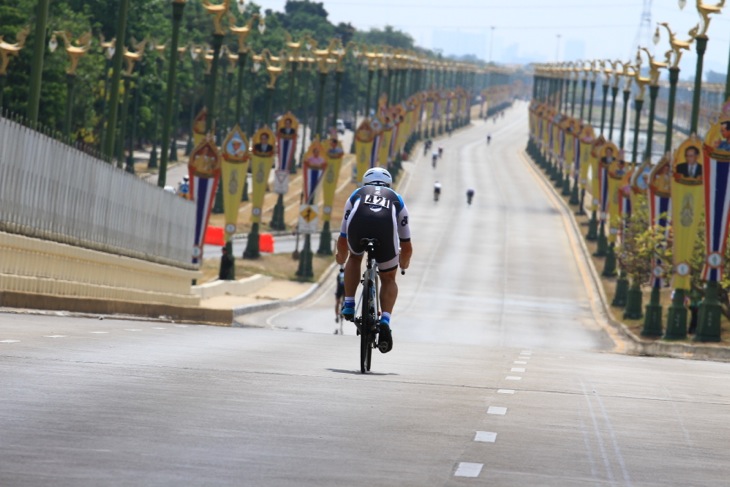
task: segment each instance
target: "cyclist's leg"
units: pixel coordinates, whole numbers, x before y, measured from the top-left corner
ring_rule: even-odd
[[[360,280],[361,266],[363,255],[356,255],[351,252],[345,265],[345,277],[344,281],[345,291],[345,297],[354,297]]]
[[[395,268],[386,272],[380,271],[379,275],[380,277],[380,302],[382,312],[392,313],[394,305],[396,301],[398,293],[398,287],[396,281],[397,268]]]

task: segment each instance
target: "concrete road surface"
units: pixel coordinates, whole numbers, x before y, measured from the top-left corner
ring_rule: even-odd
[[[393,317],[394,351],[374,354],[372,374],[359,373],[357,339],[350,324],[336,336],[331,286],[298,308],[284,308],[244,317],[236,328],[46,315],[0,313],[0,486],[186,485],[227,486],[725,486],[730,468],[727,413],[730,402],[730,364],[628,356],[604,330],[594,291],[565,212],[522,155],[527,130],[526,106],[520,103],[495,124],[478,122],[442,141],[446,153],[434,170],[425,158],[417,158],[402,189],[413,220],[414,258],[407,275],[398,277],[401,292]],[[435,204],[430,193],[435,178],[443,183],[442,199]],[[477,192],[470,208],[464,192],[471,185]],[[485,144],[487,129],[493,134],[491,146]]]

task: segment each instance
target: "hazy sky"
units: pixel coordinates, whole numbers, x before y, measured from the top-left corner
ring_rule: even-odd
[[[544,62],[592,59],[634,60],[638,43],[661,55],[669,48],[667,32],[662,28],[662,38],[657,47],[650,41],[658,22],[667,22],[680,40],[688,39],[687,31],[699,22],[694,0],[688,0],[684,10],[680,10],[676,0],[432,0],[322,0],[332,23],[351,22],[359,31],[390,25],[411,35],[419,46],[432,49],[440,49],[446,54],[474,54],[483,59],[500,63],[519,62]],[[730,46],[730,4],[721,14],[712,16],[708,33],[709,41],[704,64],[705,68],[724,73],[727,69]],[[696,55],[694,49],[682,55],[682,79],[695,71]],[[286,0],[253,0],[265,9],[282,11]],[[644,5],[651,5],[649,17],[642,23]],[[709,4],[716,4],[718,0],[703,0]]]

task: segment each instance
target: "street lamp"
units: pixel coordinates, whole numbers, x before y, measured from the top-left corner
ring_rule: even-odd
[[[109,114],[107,120],[107,130],[103,150],[104,155],[112,162],[114,151],[117,121],[120,79],[122,74],[122,64],[124,52],[125,37],[129,0],[120,0],[117,16],[117,36],[115,40],[114,53],[112,63],[112,76],[110,88]]]
[[[696,134],[697,130],[697,124],[699,112],[703,69],[703,60],[708,41],[706,33],[710,23],[710,15],[719,13],[726,0],[722,0],[718,5],[706,5],[697,0],[697,9],[702,19],[701,28],[697,27],[691,30],[690,34],[696,42],[697,58],[692,109],[690,134]],[[686,2],[680,0],[680,8],[683,8]]]
[[[177,54],[179,39],[179,30],[182,19],[185,4],[185,0],[173,0],[172,3],[173,10],[172,17],[173,24],[168,68],[167,91],[165,101],[165,108],[163,118],[161,141],[160,166],[158,176],[158,186],[163,188],[166,184],[167,167],[169,155],[166,149],[170,138],[173,98],[175,90],[176,78],[176,71],[178,58]]]
[[[164,57],[164,52],[166,49],[166,43],[158,44],[153,40],[150,45],[151,50],[156,53],[155,62],[154,98],[153,102],[154,106],[152,137],[152,146],[148,163],[148,169],[156,169],[158,166],[157,162],[158,126],[158,121],[160,109],[160,101],[162,94],[162,80],[161,75],[163,67]]]
[[[3,103],[3,93],[6,81],[7,69],[9,64],[10,56],[18,56],[20,50],[24,47],[27,36],[30,28],[26,27],[17,34],[16,38],[17,42],[13,44],[8,43],[3,40],[3,36],[0,36],[0,110],[2,109]]]
[[[688,50],[693,39],[691,34],[689,39],[685,41],[677,39],[666,22],[658,24],[668,31],[671,50],[667,52],[667,60],[673,60],[669,68],[670,88],[668,103],[664,154],[671,154],[672,149],[673,127],[676,92],[680,72],[679,64],[681,59],[682,51]],[[674,291],[672,303],[669,308],[665,336],[670,337],[682,335],[681,330],[685,330],[684,334],[686,334],[687,311],[684,305],[685,290],[679,288]],[[659,40],[659,26],[655,34],[655,41]],[[690,30],[690,33],[697,32],[697,26]]]
[[[71,42],[72,34],[64,31],[55,31],[53,34],[49,43],[49,50],[54,53],[58,45],[57,36],[63,40],[65,49],[69,59],[69,66],[66,71],[67,85],[67,91],[66,110],[64,122],[63,135],[66,142],[70,142],[71,122],[74,100],[74,95],[76,72],[80,58],[86,54],[91,45],[91,41],[92,37],[91,32],[87,32],[77,39],[76,46]]]
[[[126,121],[128,113],[129,103],[129,93],[131,89],[131,81],[134,76],[134,68],[136,63],[142,59],[144,52],[144,48],[147,41],[144,40],[134,46],[135,51],[130,51],[125,46],[123,55],[126,67],[123,74],[124,84],[124,93],[122,105],[122,110],[120,119],[119,138],[117,146],[118,150],[117,162],[119,168],[123,167],[124,161],[124,148],[126,140]],[[133,164],[130,171],[130,166],[128,163],[126,170],[129,172],[134,172]],[[133,147],[129,148],[131,154]]]

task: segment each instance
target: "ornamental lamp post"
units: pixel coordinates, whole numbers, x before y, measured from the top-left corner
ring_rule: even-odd
[[[76,73],[79,61],[87,52],[91,45],[91,41],[92,37],[91,32],[87,32],[77,39],[77,46],[74,46],[71,40],[73,34],[63,31],[55,31],[52,36],[49,42],[49,50],[54,53],[58,45],[57,36],[63,40],[65,49],[69,59],[69,66],[66,71],[67,91],[66,110],[63,129],[63,134],[64,140],[68,143],[70,142],[71,124],[72,114],[74,103],[74,97]]]
[[[119,128],[119,137],[117,145],[118,150],[117,157],[117,167],[122,168],[125,162],[124,153],[124,148],[126,141],[126,124],[129,108],[129,93],[131,90],[131,82],[134,77],[134,68],[136,63],[142,59],[147,41],[144,40],[134,45],[135,51],[130,51],[125,46],[123,56],[126,67],[122,75],[124,80],[124,90]],[[129,147],[130,154],[134,147]],[[126,169],[129,173],[129,163]]]
[[[294,104],[294,97],[295,89],[297,86],[297,71],[299,67],[301,56],[301,52],[303,45],[303,41],[295,42],[289,33],[285,31],[286,43],[288,50],[288,62],[290,66],[289,75],[289,91],[287,105],[287,109],[291,111],[295,111]],[[293,159],[289,169],[289,174],[296,174],[296,164]],[[301,138],[298,138],[298,143],[303,145],[304,141],[304,133],[302,132]],[[282,200],[282,209],[283,207],[283,195],[279,195]],[[277,206],[280,204],[277,200]]]
[[[638,162],[638,136],[640,129],[640,122],[646,86],[650,83],[650,78],[641,77],[641,67],[642,63],[639,49],[636,56],[636,63],[634,67],[634,77],[638,90],[635,99],[635,112],[634,131],[632,155],[632,165],[634,172],[634,176],[643,171],[643,164]],[[624,313],[624,318],[629,319],[640,319],[642,316],[642,301],[641,280],[636,279],[631,282],[626,294],[626,303]]]
[[[185,150],[185,155],[189,156],[194,148],[194,133],[193,129],[196,105],[196,93],[198,69],[198,60],[205,57],[202,47],[191,44],[189,48],[189,52],[191,59],[193,82],[191,86],[190,97],[189,123],[188,132],[188,138]]]
[[[327,75],[331,61],[330,56],[337,46],[333,39],[325,49],[313,49],[312,52],[317,61],[317,67],[319,74],[319,87],[317,99],[316,134],[323,140],[323,133],[322,129],[323,121],[323,109],[324,89]],[[299,267],[296,274],[301,280],[307,280],[313,278],[312,262],[311,237],[311,233],[306,233],[305,236],[304,246],[299,256]],[[327,236],[328,239],[332,237]]]
[[[175,90],[176,76],[176,71],[178,58],[177,54],[179,39],[179,30],[182,19],[185,4],[185,0],[173,0],[172,3],[173,10],[172,15],[172,31],[168,69],[168,74],[164,109],[162,125],[161,142],[160,164],[158,176],[158,186],[162,188],[166,185],[167,168],[169,155],[166,149],[170,138],[170,133],[172,118],[172,112],[173,98]]]
[[[650,165],[651,163],[653,148],[653,135],[655,115],[656,100],[659,92],[659,87],[660,69],[668,67],[671,50],[666,53],[667,61],[663,63],[655,61],[653,56],[644,46],[639,49],[646,54],[649,60],[650,77],[649,86],[650,103],[649,108],[649,118],[647,122],[647,139],[642,166],[638,171],[641,171],[644,165]],[[641,336],[650,337],[660,337],[662,334],[662,307],[660,303],[660,294],[662,283],[662,279],[655,277],[652,281],[652,288],[650,297],[650,301],[645,308],[644,321]],[[658,29],[655,38],[655,42],[658,42]]]
[[[667,60],[671,59],[671,66],[669,67],[670,89],[668,101],[664,154],[670,155],[672,150],[673,128],[676,93],[680,70],[679,65],[683,51],[689,50],[693,37],[685,41],[679,40],[671,30],[666,22],[665,22],[658,24],[653,41],[658,42],[660,37],[659,26],[663,26],[668,32],[671,50],[667,52]],[[686,335],[687,311],[684,304],[686,290],[678,288],[674,290],[672,303],[668,310],[667,323],[665,337],[672,337]],[[696,32],[696,26],[689,33]]]
[[[155,61],[154,106],[152,138],[152,146],[148,163],[148,169],[157,168],[157,162],[158,124],[160,101],[162,93],[162,86],[161,73],[163,68],[164,52],[166,49],[166,44],[158,44],[153,40],[150,45],[152,50],[156,53]]]
[[[6,82],[7,70],[11,56],[15,56],[17,57],[20,51],[25,46],[25,41],[29,32],[29,28],[25,26],[16,36],[17,43],[13,44],[8,43],[3,40],[3,36],[0,36],[0,111],[2,110],[3,104],[3,93]]]
[[[109,95],[109,85],[110,81],[109,76],[109,72],[112,68],[112,61],[114,57],[116,40],[113,38],[111,41],[105,42],[102,34],[100,37],[100,46],[106,59],[104,72],[103,73],[103,82],[102,103],[101,112],[102,114],[106,113],[107,102],[107,98]],[[99,137],[100,141],[99,147],[100,151],[104,151],[106,132],[103,121],[101,124]]]
[[[623,115],[624,124],[621,130],[625,129],[625,121],[626,109],[630,93],[630,84],[631,78],[627,78],[624,74],[626,67],[626,63],[617,60],[612,63],[614,77],[614,81],[611,92],[612,97],[609,132],[609,141],[612,141],[612,137],[614,125],[616,99],[619,89],[620,77],[625,77],[625,86],[629,82],[628,92],[625,89]],[[616,273],[616,267],[615,242],[609,242],[605,255],[604,268],[601,274],[605,277],[613,277]],[[610,232],[614,235],[618,236],[618,228],[611,227]],[[608,198],[614,198],[614,195],[609,194]],[[621,139],[621,144],[624,142]]]
[[[714,342],[720,341],[721,331],[721,317],[722,309],[718,299],[719,287],[719,282],[711,279],[706,281],[705,294],[699,308],[699,314],[695,340],[701,342],[710,341]],[[690,33],[697,42],[697,60],[690,132],[695,135],[697,131],[697,123],[700,106],[700,101],[703,59],[708,41],[706,33],[710,22],[710,15],[719,13],[726,0],[722,0],[718,5],[706,5],[697,0],[696,7],[702,19],[700,30],[694,34]]]
[[[341,86],[344,70],[343,61],[347,51],[338,39],[332,50],[333,60],[335,64],[335,86],[333,120],[335,125],[339,115],[339,99]],[[320,241],[319,248],[317,252],[318,255],[332,255],[330,220],[326,220],[323,225],[323,228],[320,235]]]
[[[716,14],[720,13],[725,0],[716,5],[707,5],[698,0],[696,6],[698,12],[703,21],[689,33],[696,42],[697,58],[694,85],[690,133],[697,134],[697,125],[700,106],[700,101],[702,85],[703,65],[703,60],[706,50],[708,42],[708,37],[706,33],[709,27],[711,14]],[[680,8],[684,8],[686,1],[679,1]]]
[[[603,95],[601,119],[600,133],[603,134],[604,129],[607,101],[607,96],[612,70],[612,65],[611,61],[600,61],[599,63],[603,71],[605,77],[603,87]],[[605,232],[605,216],[602,211],[597,238],[597,249],[593,256],[600,257],[606,257],[608,244]],[[615,94],[613,97],[615,102]],[[603,206],[603,202],[601,202],[601,206]],[[616,93],[618,90],[616,87]],[[608,138],[610,141],[610,136]]]

